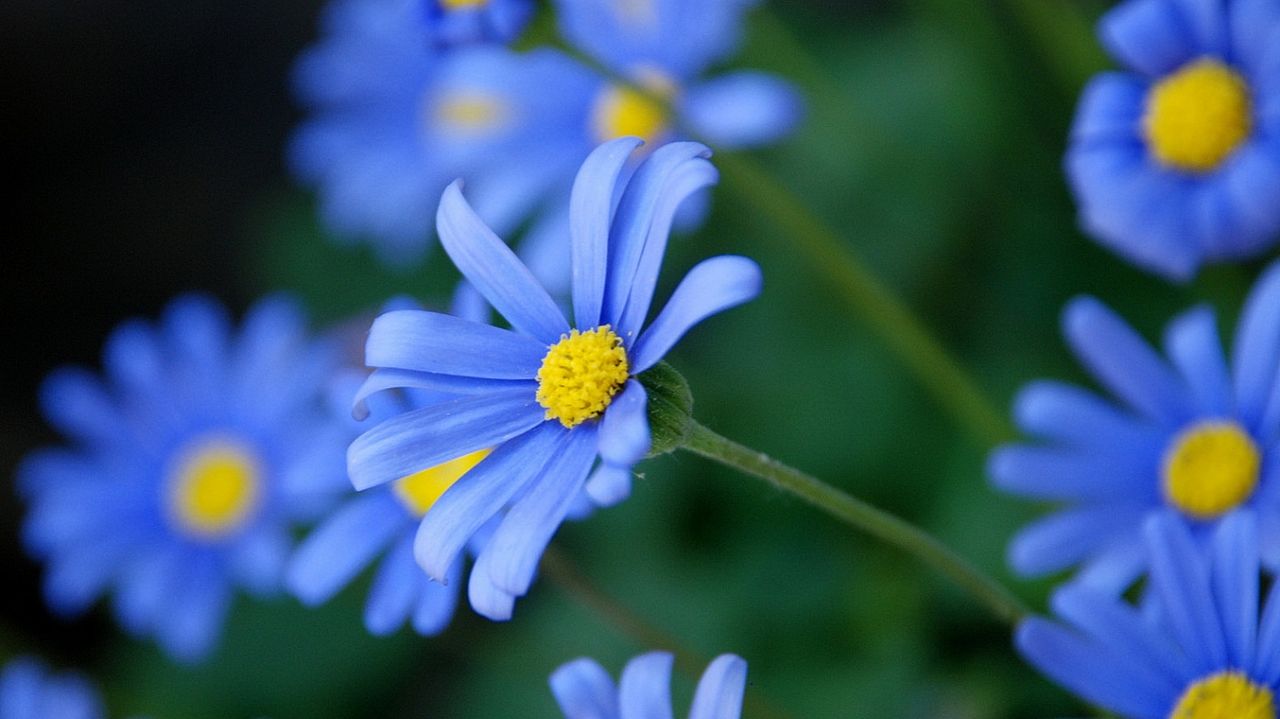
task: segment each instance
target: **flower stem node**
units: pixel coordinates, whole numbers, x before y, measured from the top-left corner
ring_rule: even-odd
[[[640,375],[638,379],[646,390],[648,398],[648,411],[651,434],[651,448],[648,456],[653,457],[668,453],[684,446],[693,424],[693,397],[686,379],[668,363],[661,362]]]

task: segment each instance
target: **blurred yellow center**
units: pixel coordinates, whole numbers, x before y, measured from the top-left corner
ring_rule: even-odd
[[[1252,495],[1259,480],[1261,457],[1255,442],[1240,426],[1232,422],[1205,422],[1191,427],[1175,438],[1165,456],[1163,471],[1165,495],[1171,503],[1188,515],[1202,519],[1210,519],[1226,513],[1243,503]]]
[[[459,92],[444,97],[436,101],[434,111],[434,120],[447,129],[462,134],[481,134],[490,132],[506,122],[509,114],[508,105],[500,98],[488,94]]]
[[[489,0],[441,0],[441,4],[445,9],[452,10],[481,7],[487,4]]]
[[[607,324],[585,332],[573,330],[550,347],[537,374],[539,386],[535,398],[546,410],[546,419],[558,419],[566,428],[571,428],[604,412],[629,377],[628,360],[620,338]]]
[[[1223,63],[1208,57],[1188,64],[1154,86],[1148,94],[1146,112],[1143,122],[1145,135],[1152,155],[1164,165],[1189,172],[1207,172],[1213,170],[1247,138],[1251,130],[1251,105],[1248,87],[1244,79]]]
[[[666,109],[654,96],[669,98],[674,95],[675,87],[669,78],[655,70],[641,69],[637,72],[639,83],[650,95],[628,87],[613,85],[607,86],[596,99],[592,112],[592,128],[596,140],[601,143],[621,137],[633,136],[640,138],[651,145],[667,130],[668,124]]]
[[[177,466],[170,487],[168,506],[171,517],[179,529],[192,536],[203,539],[217,539],[228,535],[243,527],[261,501],[262,469],[256,456],[240,443],[222,439],[203,441],[185,454]]]
[[[1228,671],[1213,675],[1192,684],[1184,693],[1171,713],[1168,719],[1278,719],[1273,694],[1266,688],[1252,682],[1241,673]]]
[[[423,516],[449,488],[490,454],[491,449],[483,449],[451,460],[400,479],[394,484],[393,491],[405,508],[417,517]]]

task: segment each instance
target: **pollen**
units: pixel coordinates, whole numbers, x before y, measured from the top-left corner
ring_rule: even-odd
[[[607,324],[585,332],[573,330],[550,347],[537,374],[538,386],[536,398],[540,405],[546,409],[546,419],[558,419],[565,428],[572,428],[603,413],[629,377],[628,360],[620,337]]]
[[[475,135],[486,134],[497,129],[506,123],[510,114],[508,105],[500,98],[481,93],[469,92],[458,92],[442,98],[428,98],[427,103],[435,122],[456,134]]]
[[[1214,170],[1250,135],[1252,122],[1249,89],[1244,79],[1225,64],[1211,58],[1203,58],[1186,65],[1154,86],[1148,93],[1143,128],[1150,151],[1156,160],[1168,167],[1189,172],[1202,173]]]
[[[483,7],[488,3],[488,0],[441,0],[441,5],[448,10],[454,10]]]
[[[172,475],[168,496],[168,508],[171,521],[183,533],[201,540],[216,540],[234,533],[246,524],[260,504],[262,497],[262,466],[256,455],[241,443],[220,438],[200,441],[182,455]]]
[[[592,129],[596,140],[601,143],[621,137],[633,136],[641,138],[647,145],[652,145],[666,132],[669,123],[666,110],[658,98],[672,98],[677,88],[670,79],[659,71],[648,68],[638,68],[634,74],[644,91],[634,88],[611,85],[605,88],[596,99],[591,116]]]
[[[416,517],[423,517],[446,491],[490,454],[491,449],[483,449],[418,472],[398,480],[393,487],[394,494],[409,512]]]
[[[1243,673],[1228,671],[1207,677],[1190,685],[1179,700],[1168,719],[1277,719],[1277,714],[1273,694],[1266,687],[1253,683]]]
[[[1261,456],[1256,444],[1244,429],[1234,422],[1210,421],[1191,426],[1175,438],[1166,453],[1163,468],[1164,490],[1168,501],[1186,514],[1199,519],[1212,519],[1230,511],[1249,499],[1259,483]]]

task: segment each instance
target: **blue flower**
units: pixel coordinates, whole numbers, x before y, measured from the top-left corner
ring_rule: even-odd
[[[418,260],[431,243],[433,212],[447,182],[460,177],[467,181],[478,211],[485,220],[505,233],[524,220],[552,187],[571,175],[579,157],[578,142],[565,140],[561,127],[580,123],[581,108],[592,78],[586,71],[556,51],[539,51],[521,55],[499,46],[481,46],[438,52],[424,38],[417,3],[409,0],[341,0],[328,8],[324,39],[300,58],[295,73],[296,92],[313,114],[294,136],[289,155],[296,176],[318,191],[322,220],[339,240],[372,242],[383,259],[392,264]]]
[[[1174,279],[1188,279],[1204,262],[1254,257],[1280,238],[1280,9],[1274,0],[1128,0],[1106,15],[1099,26],[1103,44],[1130,71],[1101,74],[1085,90],[1076,116],[1066,161],[1070,182],[1080,206],[1083,225],[1097,240],[1140,266]]]
[[[998,449],[990,463],[990,473],[998,487],[1027,498],[1067,504],[1061,511],[1024,529],[1011,545],[1010,558],[1015,569],[1025,574],[1044,574],[1084,563],[1081,580],[1116,591],[1128,585],[1146,569],[1148,560],[1139,537],[1145,517],[1169,507],[1182,512],[1203,535],[1224,515],[1242,506],[1259,515],[1264,563],[1280,568],[1280,265],[1276,263],[1262,276],[1243,310],[1230,365],[1222,350],[1214,314],[1204,306],[1186,313],[1170,324],[1165,336],[1168,364],[1118,317],[1093,298],[1081,298],[1068,305],[1064,321],[1066,338],[1083,364],[1120,403],[1111,402],[1081,388],[1054,382],[1036,382],[1016,399],[1015,416],[1023,430],[1043,441]]]
[[[633,658],[624,669],[617,687],[606,671],[594,660],[582,658],[563,665],[552,674],[550,681],[552,691],[566,719],[672,719],[673,715],[670,687],[673,655],[661,652],[653,652]],[[747,663],[737,655],[723,654],[711,662],[699,681],[688,719],[736,719],[740,716],[746,681]]]
[[[1052,604],[1066,625],[1039,618],[1027,619],[1017,630],[1016,644],[1025,658],[1051,679],[1094,704],[1130,719],[1275,719],[1280,702],[1280,583],[1274,583],[1263,608],[1255,523],[1248,513],[1235,513],[1221,522],[1207,554],[1180,517],[1166,511],[1146,521],[1145,534],[1152,561],[1151,586],[1158,611],[1148,616],[1119,599],[1083,586],[1066,587],[1055,594]]]
[[[158,326],[138,320],[125,323],[110,336],[104,352],[105,377],[80,369],[58,370],[47,379],[40,399],[48,421],[70,438],[67,446],[34,452],[19,470],[19,489],[30,505],[23,538],[31,551],[48,565],[44,592],[52,609],[66,615],[84,611],[101,595],[113,592],[116,617],[130,633],[154,637],[165,650],[182,661],[201,658],[214,646],[237,585],[259,595],[278,589],[295,524],[316,514],[345,485],[341,448],[352,432],[323,411],[323,388],[337,360],[336,347],[308,338],[299,308],[284,299],[263,300],[252,309],[236,333],[221,307],[204,297],[188,296],[173,301]]]
[[[492,42],[505,43],[514,40],[523,29],[532,15],[534,9],[532,0],[423,0],[430,36],[437,44],[448,46],[478,42]]]
[[[54,675],[40,662],[27,658],[20,658],[10,662],[0,674],[0,719],[103,719],[104,711],[97,693],[89,683],[78,675],[70,674]]]
[[[646,390],[634,377],[657,363],[688,329],[707,317],[753,298],[761,287],[759,268],[746,258],[725,256],[703,261],[681,282],[663,311],[644,329],[673,216],[683,199],[717,179],[705,146],[677,142],[656,150],[627,183],[621,181],[628,159],[641,142],[631,137],[602,145],[584,163],[573,190],[571,226],[574,328],[529,271],[466,203],[456,182],[447,189],[441,201],[438,222],[442,245],[465,277],[510,324],[510,330],[425,311],[388,312],[373,322],[366,349],[366,363],[375,369],[357,399],[391,387],[430,389],[461,395],[456,399],[415,410],[381,423],[357,439],[348,450],[348,471],[357,490],[377,486],[479,451],[492,452],[444,493],[422,520],[414,546],[418,563],[434,580],[445,581],[461,550],[483,526],[509,506],[479,557],[471,578],[481,571],[510,600],[502,613],[477,609],[497,619],[510,615],[510,602],[527,592],[543,549],[585,488],[601,505],[620,500],[630,490],[630,469],[650,448]]]

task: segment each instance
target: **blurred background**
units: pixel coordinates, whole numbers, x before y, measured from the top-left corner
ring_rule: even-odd
[[[626,658],[651,648],[617,627],[603,594],[673,638],[699,663],[728,650],[748,659],[753,697],[746,716],[1000,718],[1082,715],[1085,710],[1016,660],[1003,627],[962,596],[897,553],[867,542],[805,506],[686,454],[649,461],[630,501],[562,530],[554,546],[593,589],[542,579],[508,625],[495,625],[462,610],[444,636],[371,638],[360,621],[367,580],[318,611],[285,597],[266,603],[239,598],[222,646],[205,665],[176,667],[152,645],[125,638],[102,609],[74,622],[54,618],[42,606],[39,571],[18,542],[22,510],[10,490],[0,494],[0,661],[25,652],[86,673],[102,686],[112,715],[166,719],[558,716],[545,679],[557,665],[581,655],[595,656],[616,675]],[[453,277],[438,253],[425,267],[388,274],[366,249],[336,248],[316,223],[312,197],[292,185],[282,161],[286,137],[300,117],[286,82],[293,57],[316,36],[321,0],[65,2],[10,0],[0,7],[7,144],[14,164],[5,292],[7,343],[0,454],[7,478],[24,452],[57,439],[37,414],[35,390],[44,374],[66,362],[95,366],[110,328],[131,316],[155,317],[173,295],[199,288],[240,309],[274,289],[300,293],[320,328],[368,313],[397,291],[436,301],[447,296]],[[1207,300],[1231,320],[1256,268],[1209,270],[1189,286],[1173,286],[1130,268],[1080,235],[1059,165],[1076,97],[1088,75],[1107,66],[1090,28],[1107,4],[1095,0],[792,0],[761,4],[735,66],[769,69],[792,79],[806,92],[809,119],[794,137],[755,156],[850,242],[867,264],[921,314],[1003,408],[1021,384],[1039,375],[1082,380],[1058,336],[1058,311],[1072,294],[1095,293],[1153,337],[1173,311]],[[1016,582],[1004,571],[1004,543],[1038,509],[995,495],[986,484],[983,446],[945,414],[784,237],[771,232],[746,202],[720,187],[704,229],[673,245],[664,278],[671,283],[701,257],[727,251],[754,256],[766,271],[765,295],[695,331],[670,359],[691,381],[701,421],[925,526],[1042,609],[1048,583]],[[686,707],[695,675],[676,684],[677,707]]]

